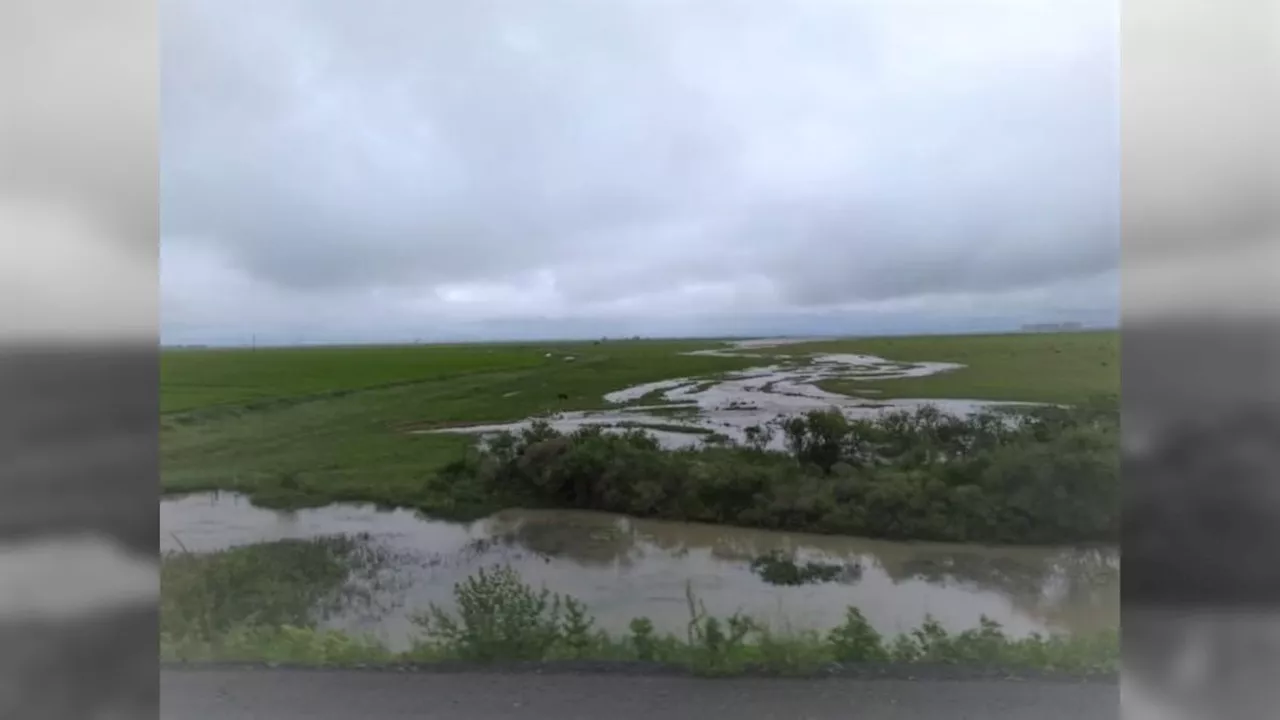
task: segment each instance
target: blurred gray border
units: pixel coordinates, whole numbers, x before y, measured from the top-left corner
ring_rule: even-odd
[[[32,548],[84,539],[144,569],[158,558],[158,420],[158,59],[157,8],[154,2],[102,3],[91,0],[6,0],[0,4],[0,249],[7,274],[0,274],[0,518],[0,574],[0,627],[0,718],[154,718],[158,713],[157,613],[154,601],[97,601],[91,578],[77,576],[73,568],[31,567]],[[70,596],[88,609],[52,613]],[[154,589],[149,585],[137,592],[144,600]]]
[[[1126,706],[1131,717],[1271,717],[1280,701],[1280,495],[1280,301],[1278,143],[1280,96],[1280,4],[1273,0],[1125,0],[1121,13],[1122,202],[1123,262],[1122,388],[1124,505],[1122,614],[1125,682],[1166,704],[1163,710]]]

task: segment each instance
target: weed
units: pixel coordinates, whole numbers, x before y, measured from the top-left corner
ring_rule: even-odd
[[[544,589],[537,591],[522,582],[518,574],[507,565],[482,570],[455,586],[455,598],[458,610],[456,617],[435,604],[414,619],[427,634],[427,642],[463,659],[485,661],[501,659],[520,660],[537,660],[545,658],[552,647],[561,637],[563,630],[561,624],[562,598]]]
[[[372,647],[339,635],[309,635],[318,622],[337,609],[376,608],[381,595],[397,579],[386,571],[391,557],[364,537],[331,536],[307,540],[286,540],[203,554],[184,552],[164,555],[161,566],[160,634],[177,655],[199,655],[217,651],[234,655],[238,648],[265,645],[284,651],[300,638],[321,642],[324,656],[364,652]],[[300,654],[316,654],[314,648]]]
[[[891,654],[886,650],[882,636],[870,624],[860,610],[850,606],[846,611],[845,621],[839,626],[830,631],[827,639],[836,660],[842,662],[886,662]]]
[[[644,661],[652,661],[656,659],[656,644],[654,634],[654,626],[648,618],[636,618],[631,621],[629,628],[631,633],[630,639],[631,645],[638,659]]]

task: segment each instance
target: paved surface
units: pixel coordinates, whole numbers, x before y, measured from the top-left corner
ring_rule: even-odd
[[[516,718],[555,718],[559,720],[675,720],[737,717],[746,720],[810,720],[857,717],[861,720],[1075,720],[1106,720],[1119,717],[1119,687],[1112,684],[985,680],[887,680],[823,679],[819,680],[699,679],[685,677],[560,674],[432,673],[417,672],[276,670],[161,670],[161,718],[168,720],[330,720],[411,718],[463,720],[504,720]]]

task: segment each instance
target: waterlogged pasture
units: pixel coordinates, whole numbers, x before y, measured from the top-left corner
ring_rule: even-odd
[[[453,504],[423,487],[425,479],[464,453],[473,440],[460,432],[471,426],[507,426],[537,417],[569,425],[602,423],[643,425],[675,443],[695,441],[706,431],[734,435],[771,416],[840,404],[849,412],[874,412],[881,398],[905,398],[902,407],[918,407],[923,400],[945,398],[956,411],[969,411],[980,400],[1083,402],[1118,391],[1118,342],[1115,332],[824,341],[822,345],[751,343],[738,347],[720,341],[655,341],[283,349],[173,350],[162,354],[161,486],[167,493],[219,489],[248,493],[263,502],[300,506],[339,501],[365,501],[430,510]],[[946,361],[964,366],[928,376],[867,379],[865,366],[855,399],[823,388],[840,383],[839,367],[814,368],[809,350],[846,354],[875,351],[887,367]],[[785,364],[783,384],[725,375]],[[662,387],[694,379],[670,404],[660,397]],[[994,377],[1012,385],[998,393],[990,387]],[[674,407],[643,411],[651,399]],[[919,383],[929,383],[928,393],[908,392]],[[1116,372],[1100,372],[1103,363]]]
[[[1118,554],[1107,542],[1113,538],[1118,347],[1114,333],[770,342],[652,341],[166,352],[163,363],[162,465],[165,568],[166,657],[334,661],[474,658],[479,655],[651,660],[722,670],[754,663],[793,669],[843,661],[979,661],[979,656],[1023,666],[1087,669],[1111,664],[1118,616]],[[544,631],[536,638],[487,637],[467,614],[463,588],[515,597],[544,585],[564,596],[521,622]],[[518,573],[499,582],[474,578],[496,567]],[[1037,402],[1077,408],[1033,410]]]

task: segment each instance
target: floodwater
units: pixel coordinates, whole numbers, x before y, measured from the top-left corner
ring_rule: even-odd
[[[1024,406],[1028,403],[986,401],[974,399],[886,399],[849,396],[820,389],[816,383],[831,379],[883,380],[927,376],[963,368],[960,364],[939,362],[899,363],[872,356],[851,354],[815,354],[800,361],[791,356],[765,356],[748,350],[805,342],[801,339],[739,341],[726,348],[699,350],[687,354],[704,356],[768,358],[773,364],[702,378],[676,378],[642,384],[606,394],[603,398],[617,409],[562,413],[542,419],[561,432],[571,432],[585,426],[598,425],[615,430],[631,426],[643,427],[667,448],[697,446],[708,433],[718,433],[738,442],[745,440],[747,428],[774,425],[778,419],[835,407],[849,418],[869,418],[892,410],[914,410],[928,404],[949,415],[962,416],[997,407]],[[488,435],[504,431],[520,431],[536,421],[532,418],[510,423],[419,430],[413,432]],[[776,432],[769,445],[780,450],[785,440]],[[635,404],[651,398],[653,402]]]
[[[368,505],[339,504],[315,509],[276,511],[253,507],[244,497],[223,492],[162,499],[160,507],[161,549],[200,552],[281,539],[367,533],[396,559],[397,582],[389,583],[375,613],[366,608],[329,619],[330,626],[376,635],[395,649],[407,648],[417,631],[409,618],[432,602],[451,607],[453,585],[483,567],[509,563],[528,581],[585,601],[602,629],[623,633],[633,617],[648,616],[661,631],[683,633],[689,618],[686,583],[711,614],[747,613],[779,629],[828,629],[840,623],[847,606],[856,605],[882,633],[909,631],[930,614],[956,632],[976,625],[983,614],[1002,623],[1010,634],[1088,632],[1119,626],[1119,556],[1115,550],[981,546],[891,542],[628,518],[609,514],[566,511],[508,511],[471,523],[436,521],[405,510],[380,510]],[[779,551],[801,562],[838,563],[846,569],[835,581],[797,586],[774,586],[753,571],[752,560]]]

